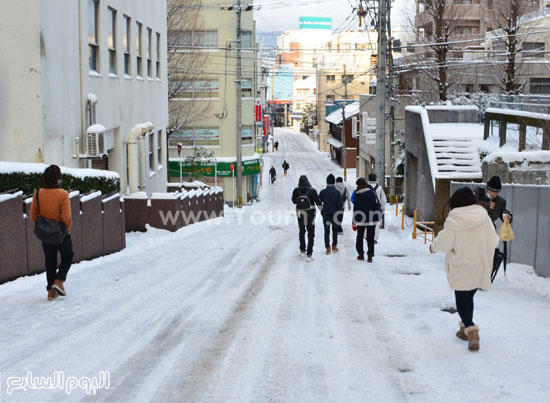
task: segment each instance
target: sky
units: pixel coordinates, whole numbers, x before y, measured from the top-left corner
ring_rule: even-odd
[[[277,1],[271,0],[259,0],[255,2],[256,7],[262,7],[254,10],[254,16],[257,26],[257,32],[278,32],[298,29],[299,17],[306,16],[333,17],[333,31],[339,31],[345,29],[357,29],[359,25],[357,14],[353,15],[353,8],[358,6],[357,0],[284,0]],[[392,18],[397,25],[403,20],[402,15],[402,9],[406,0],[394,0],[393,5]],[[298,5],[288,5],[293,3]]]

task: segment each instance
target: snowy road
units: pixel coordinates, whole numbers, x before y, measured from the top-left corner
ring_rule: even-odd
[[[505,280],[500,273],[492,291],[477,293],[475,319],[481,330],[481,351],[472,354],[456,336],[458,316],[441,310],[455,305],[444,275],[443,255],[430,255],[422,241],[410,239],[410,230],[402,231],[398,221],[382,232],[373,264],[357,261],[348,211],[338,254],[324,256],[323,231],[318,217],[313,263],[298,260],[297,228],[290,197],[300,175],[306,173],[317,190],[323,188],[327,173],[343,174],[326,154],[318,153],[305,135],[278,128],[279,152],[264,155],[264,174],[259,203],[236,211],[227,208],[224,220],[200,223],[173,233],[155,230],[145,234],[130,234],[126,251],[73,266],[66,284],[69,297],[46,302],[45,275],[21,279],[0,286],[0,402],[31,401],[148,402],[372,402],[547,401],[550,394],[550,281],[536,277],[520,265],[512,265]],[[109,371],[109,386],[89,395],[78,386],[70,395],[64,390],[16,390],[8,395],[7,384],[15,377],[25,377],[30,370],[33,376],[51,376],[61,370],[65,377],[99,377],[101,371]],[[274,186],[268,183],[267,171],[274,164],[279,176]],[[283,178],[281,166],[284,158],[290,163],[289,175]]]

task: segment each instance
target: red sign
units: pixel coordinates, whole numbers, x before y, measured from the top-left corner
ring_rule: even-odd
[[[264,136],[267,136],[269,133],[269,115],[264,115],[263,124],[263,128]]]
[[[230,164],[230,168],[233,173],[234,170],[234,164]]]
[[[256,120],[258,122],[262,120],[262,112],[261,101],[260,99],[256,99],[255,106],[255,122]]]
[[[182,155],[181,154],[182,147],[181,143],[179,143],[177,144],[177,148],[178,156]]]

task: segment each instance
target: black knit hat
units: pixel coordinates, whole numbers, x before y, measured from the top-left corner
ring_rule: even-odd
[[[327,184],[335,184],[335,178],[333,174],[329,174],[326,179]]]
[[[493,176],[487,183],[486,185],[487,189],[492,191],[499,192],[501,191],[502,187],[501,181],[499,177],[500,176]]]
[[[366,188],[368,184],[367,185],[367,181],[362,177],[361,177],[356,180],[356,185],[361,188]]]

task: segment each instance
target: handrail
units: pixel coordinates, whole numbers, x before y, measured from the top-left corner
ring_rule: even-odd
[[[431,237],[430,242],[434,243],[433,242],[434,236],[434,229],[430,225],[432,226],[436,223],[432,221],[425,221],[423,222],[417,221],[417,210],[415,210],[414,213],[413,234],[412,235],[413,239],[415,239],[419,236],[424,238],[424,243],[426,244],[429,235]],[[419,233],[418,228],[422,229]]]

